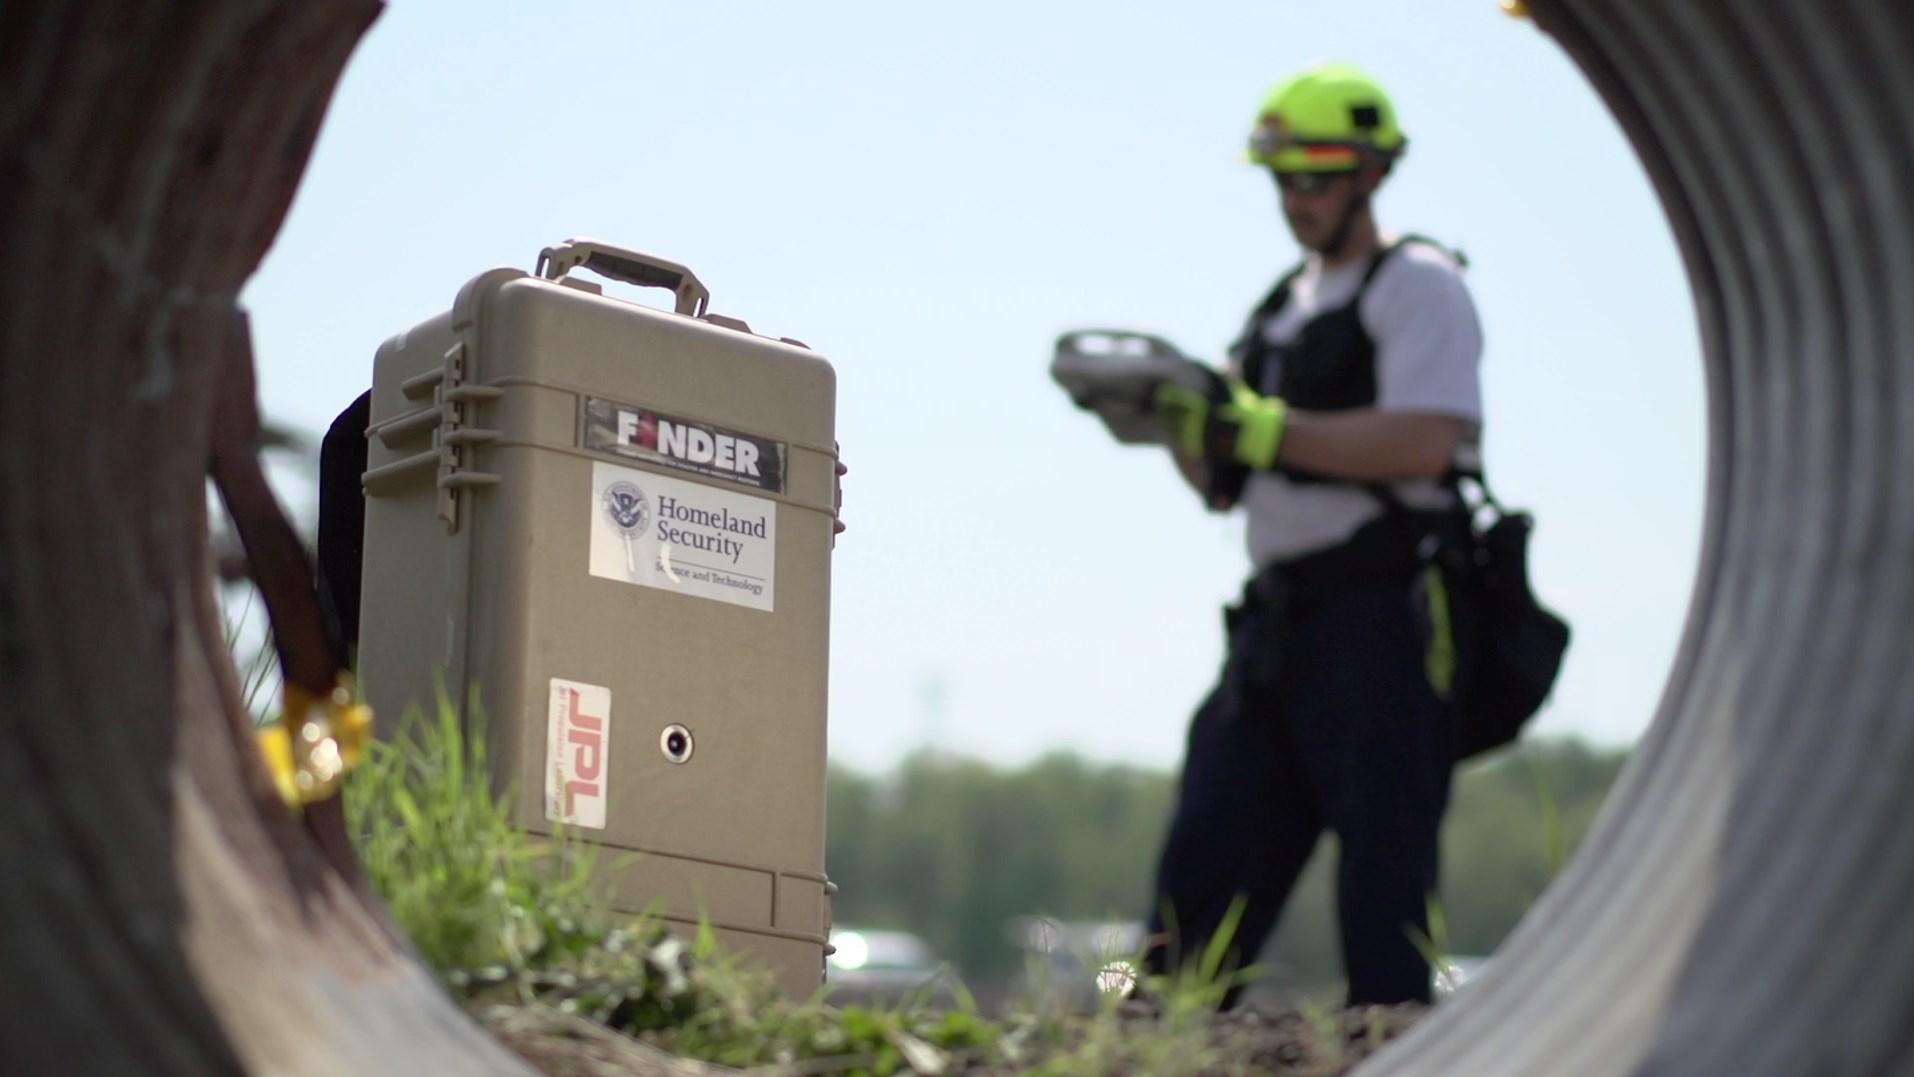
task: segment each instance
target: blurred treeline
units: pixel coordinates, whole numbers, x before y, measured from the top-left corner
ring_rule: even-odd
[[[927,751],[910,757],[890,774],[874,777],[833,766],[829,779],[827,871],[840,888],[834,902],[837,923],[858,927],[903,929],[919,934],[973,982],[987,983],[1014,973],[1024,961],[1007,937],[1006,921],[1028,914],[1075,920],[1140,918],[1147,910],[1156,853],[1170,812],[1174,775],[1055,754],[1013,770]],[[1452,954],[1486,955],[1497,946],[1584,835],[1627,757],[1625,751],[1596,749],[1574,740],[1539,739],[1459,771],[1445,828],[1442,902]],[[1300,987],[1322,986],[1340,978],[1332,891],[1333,839],[1325,837],[1263,959],[1271,972]]]

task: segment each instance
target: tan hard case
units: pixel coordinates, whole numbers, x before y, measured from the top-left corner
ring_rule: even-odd
[[[537,275],[495,268],[466,283],[448,311],[390,339],[377,351],[371,400],[360,644],[360,682],[387,729],[407,706],[436,707],[439,678],[456,704],[474,697],[485,719],[497,788],[512,790],[517,821],[535,833],[550,833],[552,817],[576,812],[565,833],[600,844],[597,866],[619,910],[655,909],[683,925],[708,919],[722,941],[772,966],[786,991],[801,998],[821,983],[830,918],[823,844],[830,561],[836,527],[835,375],[829,363],[800,344],[753,335],[743,322],[707,313],[708,291],[684,266],[591,240],[573,240],[542,251]],[[601,287],[568,273],[581,265],[610,278],[673,291],[672,312],[603,296]],[[766,487],[767,457],[782,452],[778,490]],[[639,445],[648,416],[654,442],[705,465]],[[651,585],[633,583],[649,556]],[[756,560],[754,574],[734,567],[743,554]],[[710,566],[695,584],[686,563]],[[755,476],[734,473],[748,456]]]

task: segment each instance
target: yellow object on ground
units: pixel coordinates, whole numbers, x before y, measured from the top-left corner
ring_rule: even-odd
[[[283,800],[295,809],[335,794],[345,773],[359,763],[372,736],[372,709],[354,701],[348,674],[341,673],[330,693],[321,700],[292,685],[286,686],[284,708],[278,721],[259,730],[257,740]]]

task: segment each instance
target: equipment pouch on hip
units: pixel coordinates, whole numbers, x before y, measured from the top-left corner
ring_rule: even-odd
[[[1476,551],[1476,578],[1481,609],[1480,639],[1471,665],[1457,735],[1455,758],[1460,761],[1510,743],[1542,705],[1557,678],[1570,637],[1570,628],[1562,618],[1540,604],[1532,591],[1527,570],[1527,542],[1534,522],[1526,513],[1506,513],[1480,535]]]
[[[1281,677],[1292,595],[1286,577],[1266,571],[1251,581],[1242,604],[1226,611],[1226,624],[1229,630],[1227,663],[1224,675],[1226,713],[1239,714],[1248,709],[1262,709],[1272,699]]]
[[[1411,511],[1386,483],[1366,487],[1385,508],[1387,518],[1417,543],[1422,566],[1415,599],[1430,683],[1442,697],[1457,693],[1452,759],[1460,762],[1511,743],[1543,704],[1558,676],[1571,634],[1567,622],[1536,599],[1527,572],[1527,543],[1535,522],[1527,512],[1506,510],[1492,495],[1481,472],[1452,471],[1448,477],[1462,513],[1434,522]],[[1458,600],[1471,610],[1467,645],[1456,644],[1453,618]],[[1449,619],[1449,639],[1444,643],[1437,621],[1438,580]],[[1463,496],[1462,481],[1472,481],[1479,495],[1473,503]]]

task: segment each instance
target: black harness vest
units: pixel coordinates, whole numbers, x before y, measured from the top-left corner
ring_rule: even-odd
[[[1411,235],[1402,237],[1371,259],[1353,296],[1344,305],[1314,316],[1287,344],[1273,345],[1266,340],[1265,327],[1288,302],[1292,284],[1305,268],[1300,265],[1286,273],[1256,308],[1229,352],[1246,384],[1257,391],[1282,398],[1290,406],[1301,410],[1331,412],[1372,406],[1378,397],[1374,343],[1361,321],[1360,306],[1373,279],[1392,255],[1411,241],[1440,246],[1424,237]],[[1275,470],[1295,483],[1319,483],[1343,481],[1279,464]],[[1266,380],[1274,362],[1277,382],[1272,386]]]

